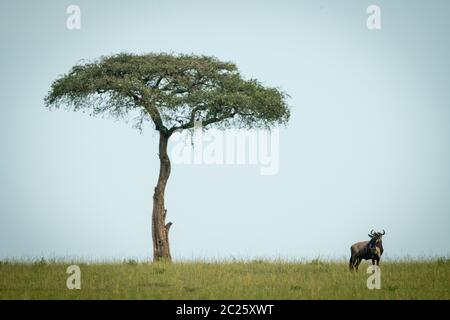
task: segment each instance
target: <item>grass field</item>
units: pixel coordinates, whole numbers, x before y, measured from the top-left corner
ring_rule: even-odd
[[[381,263],[381,290],[368,290],[366,284],[369,274],[365,274],[368,264],[362,262],[359,273],[350,273],[345,262],[325,262],[318,260],[300,263],[256,261],[242,262],[210,262],[138,263],[131,261],[120,263],[78,263],[81,269],[81,290],[69,290],[66,286],[67,275],[66,268],[72,263],[38,261],[29,263],[6,261],[0,262],[0,299],[450,299],[450,260],[445,258],[434,260],[420,261],[386,262]]]

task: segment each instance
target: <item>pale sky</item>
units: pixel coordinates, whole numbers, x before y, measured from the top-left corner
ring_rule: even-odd
[[[291,121],[279,134],[279,172],[274,175],[262,175],[255,165],[196,165],[174,164],[166,193],[168,219],[174,222],[170,236],[172,253],[175,259],[286,258],[348,258],[350,244],[366,239],[370,229],[386,230],[384,241],[386,257],[428,257],[450,254],[450,36],[450,1],[363,1],[113,1],[46,1],[2,1],[0,15],[1,70],[0,85],[0,259],[46,257],[96,259],[148,259],[152,256],[151,233],[152,193],[158,176],[157,136],[150,126],[141,134],[129,124],[61,110],[49,112],[42,102],[52,81],[69,70],[78,61],[121,52],[164,52],[205,54],[236,63],[245,77],[255,77],[267,85],[280,87],[290,95]],[[375,3],[381,8],[381,30],[368,30],[366,8]],[[81,30],[68,30],[66,9],[72,3],[81,8]]]

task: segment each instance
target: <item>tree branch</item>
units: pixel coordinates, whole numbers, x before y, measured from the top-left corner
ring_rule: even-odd
[[[158,110],[153,104],[145,102],[142,97],[140,97],[136,94],[132,92],[129,92],[136,104],[143,106],[150,116],[152,120],[155,125],[155,129],[158,131],[162,132],[164,134],[169,134],[168,129],[164,126],[160,112]]]
[[[233,118],[237,113],[235,112],[233,112],[229,114],[221,117],[214,117],[206,120],[202,122],[202,125],[205,126],[218,122],[222,121],[226,119]]]
[[[187,129],[193,127],[194,125],[196,112],[200,110],[205,107],[195,106],[191,111],[190,118],[189,122],[186,123],[179,126],[173,126],[173,127],[169,129],[169,134],[171,134],[177,130]]]
[[[210,118],[203,121],[202,122],[202,126],[205,127],[208,125],[232,118],[238,113],[236,112],[231,112],[231,113],[224,115],[220,117],[215,116]],[[191,120],[187,123],[183,125],[179,126],[175,126],[169,129],[168,132],[169,135],[178,130],[188,129],[193,127],[195,123],[195,111],[199,111],[194,108],[192,112],[191,113]]]
[[[167,134],[169,133],[168,129],[164,126],[161,115],[160,114],[158,110],[154,105],[150,104],[145,104],[145,109],[146,109],[155,125],[155,128],[156,130],[161,132],[166,135]]]
[[[166,75],[159,77],[154,86],[152,87],[155,89],[159,87],[159,85],[164,78],[165,76]]]

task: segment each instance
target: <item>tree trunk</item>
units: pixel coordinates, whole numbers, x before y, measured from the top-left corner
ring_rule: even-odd
[[[165,220],[167,212],[164,206],[164,195],[167,182],[170,175],[171,167],[170,160],[167,153],[167,149],[169,136],[161,132],[160,133],[159,148],[160,170],[158,181],[154,191],[153,201],[152,224],[153,252],[153,257],[154,261],[159,261],[163,260],[167,261],[171,261],[171,256],[170,252],[168,235],[170,227],[173,224],[170,222],[165,225]]]

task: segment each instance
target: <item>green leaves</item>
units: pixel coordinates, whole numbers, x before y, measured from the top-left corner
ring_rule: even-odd
[[[243,80],[234,63],[220,61],[214,57],[191,55],[151,54],[137,55],[123,53],[107,57],[102,57],[94,62],[76,65],[66,74],[54,81],[45,100],[47,107],[69,106],[75,111],[84,109],[89,110],[93,115],[102,114],[109,114],[117,118],[126,117],[130,112],[138,110],[140,115],[136,119],[137,128],[141,126],[143,122],[151,119],[157,130],[169,135],[177,129],[188,129],[193,127],[195,120],[201,120],[206,127],[214,126],[219,128],[236,127],[252,128],[257,127],[267,127],[288,122],[290,114],[286,101],[288,95],[275,88],[265,87],[256,80]]]

